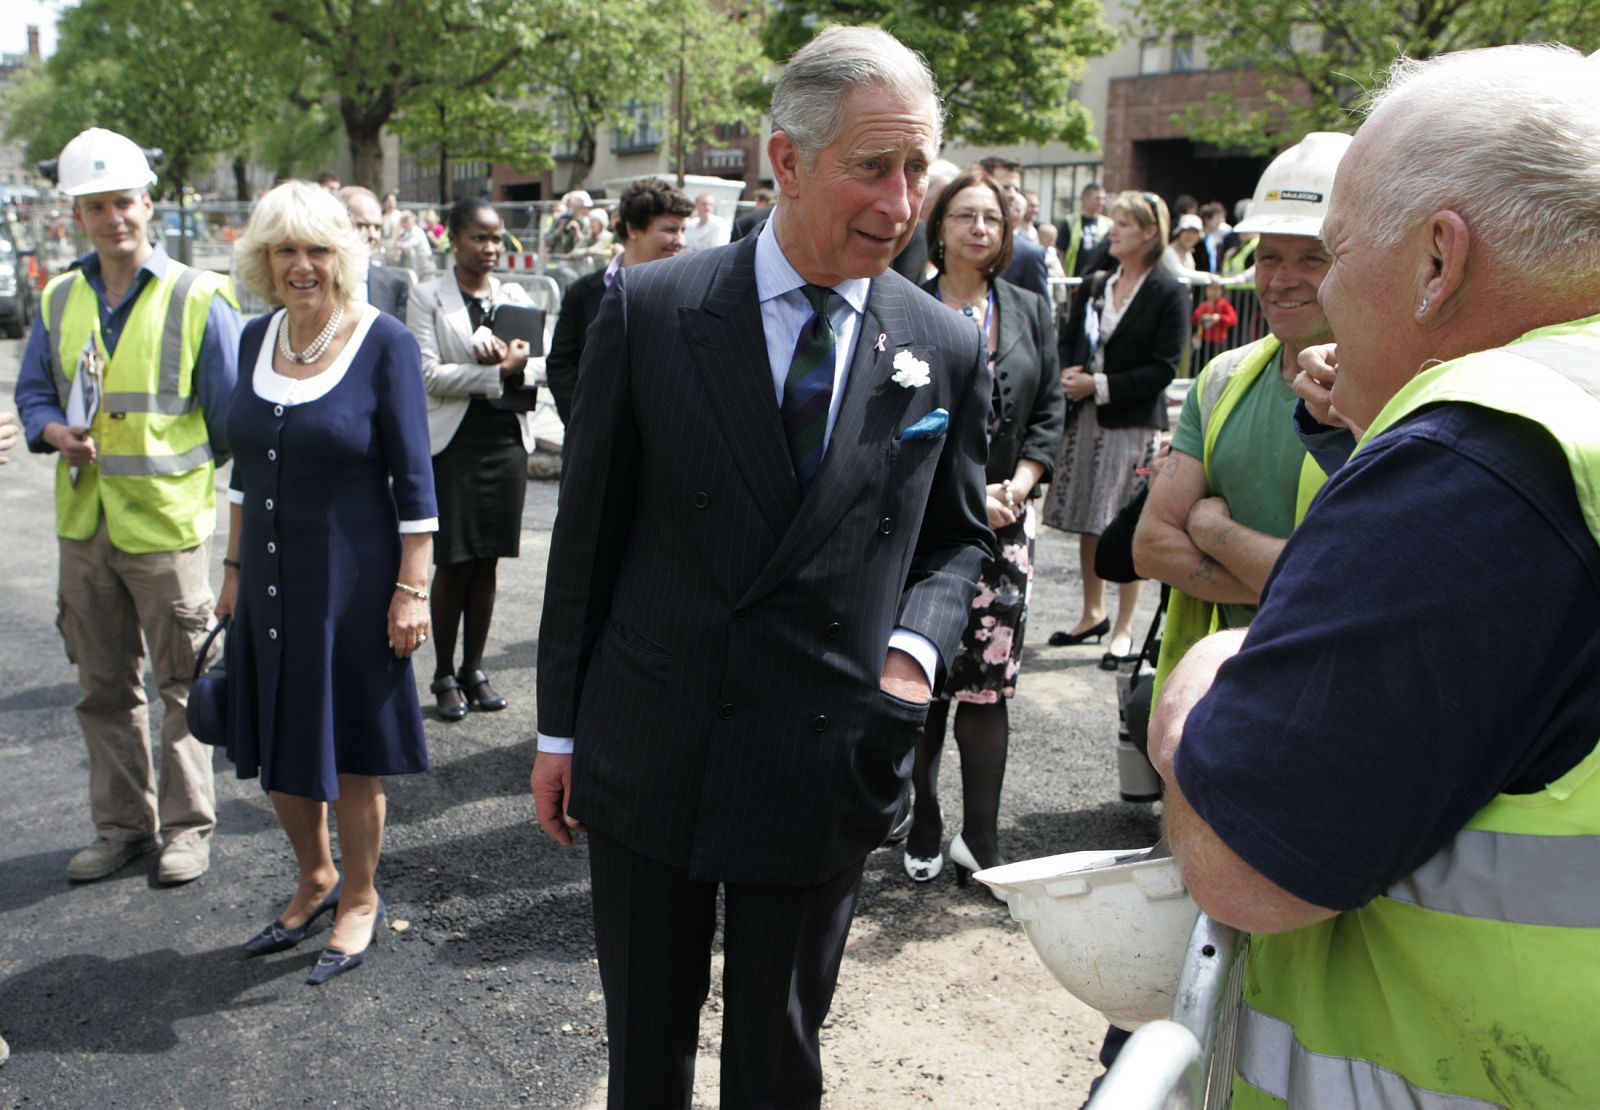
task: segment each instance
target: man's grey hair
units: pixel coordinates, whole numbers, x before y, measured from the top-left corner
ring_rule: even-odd
[[[1560,292],[1594,284],[1600,264],[1600,61],[1563,46],[1514,45],[1457,52],[1422,61],[1400,58],[1391,69],[1385,85],[1371,100],[1366,128],[1381,126],[1383,142],[1363,157],[1363,197],[1371,201],[1363,219],[1375,245],[1392,246],[1434,212],[1446,209],[1458,212],[1493,256],[1523,274],[1534,287]]]
[[[338,191],[337,196],[347,207],[353,199],[362,198],[369,200],[381,207],[381,203],[373,191],[361,185],[348,185],[343,187]]]
[[[846,95],[856,87],[881,87],[894,93],[909,106],[926,100],[933,113],[935,152],[942,139],[943,113],[931,73],[922,58],[886,32],[875,28],[838,26],[826,29],[792,56],[775,86],[771,109],[772,127],[787,134],[809,166],[820,152],[838,138],[843,126],[843,108]]]
[[[933,161],[928,167],[927,174],[930,195],[937,189],[942,189],[950,184],[961,172],[961,168],[951,161],[941,158]]]

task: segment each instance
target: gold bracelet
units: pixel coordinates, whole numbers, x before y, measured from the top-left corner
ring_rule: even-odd
[[[428,591],[414,587],[402,582],[397,581],[395,584],[396,588],[423,601],[428,601],[430,596]]]

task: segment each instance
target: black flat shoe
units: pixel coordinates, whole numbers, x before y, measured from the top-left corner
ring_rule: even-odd
[[[1097,645],[1110,630],[1111,625],[1108,617],[1095,625],[1078,633],[1072,633],[1065,631],[1055,631],[1047,638],[1050,646],[1073,646],[1086,643],[1092,636]]]
[[[460,672],[456,677],[468,703],[473,707],[481,711],[496,711],[505,709],[508,704],[507,700],[492,689],[486,675],[480,670]]]
[[[459,721],[466,717],[468,712],[468,703],[456,678],[452,675],[446,675],[433,681],[430,687],[431,692],[435,694],[438,713],[441,719],[452,722]]]

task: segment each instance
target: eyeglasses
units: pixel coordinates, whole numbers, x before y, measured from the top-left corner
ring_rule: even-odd
[[[969,227],[977,225],[981,221],[993,226],[1000,226],[1004,224],[1004,218],[1000,213],[993,211],[960,210],[946,214],[946,219],[954,223]]]

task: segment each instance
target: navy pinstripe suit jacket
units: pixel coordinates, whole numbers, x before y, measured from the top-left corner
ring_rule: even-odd
[[[753,236],[721,249],[621,270],[586,342],[568,437],[539,638],[538,711],[541,732],[575,737],[571,814],[648,857],[689,869],[693,878],[780,884],[814,884],[857,862],[882,841],[902,791],[925,708],[883,694],[878,685],[890,634],[898,624],[928,636],[948,663],[957,647],[991,538],[984,512],[985,423],[992,389],[980,364],[976,328],[892,271],[873,281],[839,412],[819,476],[801,500],[774,395],[756,292]],[[891,382],[894,356],[903,349],[930,364],[931,383],[915,390]],[[951,413],[946,436],[902,441],[900,431],[939,406]]]

